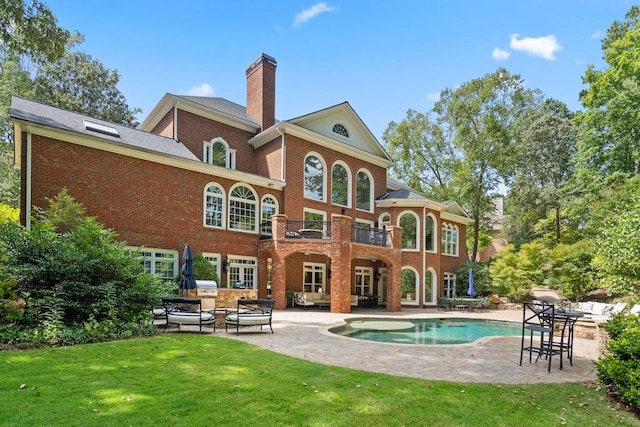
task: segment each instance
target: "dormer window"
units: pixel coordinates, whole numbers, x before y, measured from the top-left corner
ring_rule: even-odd
[[[332,131],[335,133],[347,138],[349,137],[349,135],[348,131],[345,126],[339,123],[338,123],[333,126]]]
[[[231,149],[228,144],[224,139],[218,137],[213,139],[210,141],[205,141],[203,146],[204,150],[203,156],[204,162],[210,164],[228,168],[235,169],[235,150]]]

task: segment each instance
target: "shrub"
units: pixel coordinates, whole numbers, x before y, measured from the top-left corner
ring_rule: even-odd
[[[604,328],[609,334],[609,340],[607,344],[608,354],[597,361],[598,373],[599,380],[608,387],[612,393],[622,402],[636,409],[640,409],[640,316],[630,315],[631,316],[618,315],[604,324]]]

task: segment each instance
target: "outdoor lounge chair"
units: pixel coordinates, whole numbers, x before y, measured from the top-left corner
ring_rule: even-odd
[[[236,327],[236,335],[238,335],[240,327],[255,326],[260,326],[261,331],[263,326],[269,326],[273,334],[272,321],[272,316],[275,300],[271,299],[239,299],[237,302],[237,310],[231,310],[227,309],[225,317],[225,330],[227,333],[229,324]]]
[[[628,315],[640,315],[640,304],[635,304],[630,310],[628,313]]]

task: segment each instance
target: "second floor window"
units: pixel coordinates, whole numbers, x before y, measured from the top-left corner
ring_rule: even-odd
[[[443,223],[441,233],[441,243],[442,247],[441,250],[442,254],[456,256],[458,255],[458,227],[455,225],[447,223]]]
[[[361,171],[356,175],[356,208],[362,210],[368,211],[372,211],[372,188],[371,179],[368,173]]]
[[[409,249],[414,250],[418,248],[417,243],[417,235],[418,222],[416,217],[414,213],[410,212],[406,212],[400,216],[399,225],[402,229],[402,249]]]
[[[273,197],[268,195],[263,197],[262,201],[261,218],[261,233],[265,235],[272,235],[272,216],[278,213],[278,204],[277,200]]]
[[[231,190],[229,198],[229,229],[253,232],[257,232],[257,199],[255,193],[249,188],[242,185],[238,185]]]
[[[205,227],[224,228],[225,224],[224,218],[225,208],[225,194],[223,189],[217,184],[209,184],[205,190],[204,222]]]
[[[332,186],[332,203],[343,206],[349,206],[350,182],[349,174],[345,166],[338,163],[333,165],[331,178]]]
[[[235,169],[235,150],[231,149],[224,139],[220,138],[214,138],[213,140],[204,143],[204,162],[210,164],[223,167]]]
[[[325,194],[324,188],[325,186],[324,165],[320,158],[315,155],[309,155],[305,158],[304,169],[304,197],[320,201],[324,200]]]

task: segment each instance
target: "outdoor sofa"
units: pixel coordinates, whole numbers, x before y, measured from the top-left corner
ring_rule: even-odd
[[[612,318],[616,314],[622,313],[626,307],[626,303],[611,304],[591,301],[580,302],[571,310],[580,312],[585,315],[580,320],[606,321]]]
[[[330,304],[331,300],[331,295],[327,293],[311,292],[295,292],[294,294],[293,301],[294,305],[300,306],[304,308],[317,306],[318,307],[324,305]],[[358,306],[358,295],[350,295],[350,304],[353,308]]]

